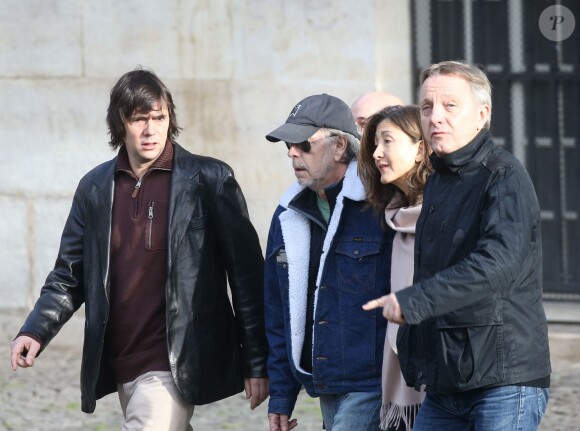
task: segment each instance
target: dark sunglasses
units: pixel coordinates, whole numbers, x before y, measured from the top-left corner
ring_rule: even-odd
[[[294,145],[298,147],[300,151],[306,153],[310,152],[311,148],[311,144],[308,140],[298,143],[293,143],[285,142],[286,146],[287,146],[288,150]]]
[[[315,141],[311,142],[307,140],[299,143],[293,143],[285,142],[286,145],[289,151],[293,145],[300,147],[299,148],[302,152],[306,153],[310,152],[312,144],[316,143],[325,139],[331,138],[336,135],[329,135],[331,136],[326,136],[318,139]]]

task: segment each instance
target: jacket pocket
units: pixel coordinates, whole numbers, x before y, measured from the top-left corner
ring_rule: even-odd
[[[488,324],[471,325],[466,323],[457,325],[439,322],[437,328],[439,341],[438,346],[438,386],[442,385],[442,389],[463,390],[492,384],[502,381],[505,376],[505,362],[503,344],[503,325],[494,318]]]
[[[147,209],[147,219],[145,225],[145,249],[149,251],[154,250],[163,250],[167,248],[168,232],[168,201],[155,200],[157,201],[149,201]]]
[[[380,242],[360,241],[354,240],[352,241],[341,241],[337,243],[335,250],[336,258],[337,286],[339,290],[355,294],[360,294],[374,291],[375,287],[378,258],[380,251]]]
[[[279,248],[276,252],[275,256],[276,264],[276,271],[278,283],[280,290],[280,295],[282,300],[284,304],[288,304],[289,300],[288,295],[289,285],[289,281],[288,264],[287,259],[286,252],[284,248]]]

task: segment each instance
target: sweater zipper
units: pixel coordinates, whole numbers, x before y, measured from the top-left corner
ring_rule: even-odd
[[[139,178],[135,186],[133,193],[132,194],[132,198],[135,199],[141,186],[142,178]]]
[[[148,239],[147,246],[150,251],[152,248],[152,229],[154,214],[154,201],[150,201],[152,202],[149,202],[148,217],[149,220],[148,225]]]

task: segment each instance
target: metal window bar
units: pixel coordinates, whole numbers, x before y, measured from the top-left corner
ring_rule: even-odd
[[[551,296],[565,295],[580,298],[580,138],[580,31],[576,30],[572,37],[563,42],[552,42],[542,36],[538,26],[539,15],[547,7],[554,4],[554,0],[413,0],[411,4],[411,14],[415,26],[413,46],[414,71],[417,77],[421,69],[433,62],[464,58],[484,65],[494,88],[494,110],[492,130],[496,137],[525,164],[535,185],[542,208],[543,228],[545,293]],[[556,0],[571,10],[580,26],[580,2],[576,0]],[[414,87],[414,94],[417,99],[418,87]]]

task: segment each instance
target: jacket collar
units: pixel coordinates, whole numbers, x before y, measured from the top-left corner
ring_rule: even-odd
[[[300,357],[304,341],[308,284],[308,277],[310,254],[310,224],[304,214],[288,207],[293,198],[306,188],[295,182],[281,198],[280,205],[287,209],[279,215],[280,225],[287,257],[288,267],[290,331],[291,335],[290,349],[292,360],[298,372],[306,373],[300,366]],[[357,173],[357,160],[349,163],[343,182],[342,188],[336,197],[334,210],[330,218],[323,246],[316,283],[319,286],[328,253],[342,216],[345,198],[355,201],[361,201],[365,199],[364,189]],[[314,302],[317,307],[318,292],[316,292]]]
[[[431,154],[430,158],[434,169],[439,171],[447,169],[454,173],[459,173],[465,167],[471,163],[479,163],[485,158],[491,149],[491,132],[487,129],[483,129],[465,146],[451,153],[439,156],[434,153]]]
[[[357,168],[357,161],[355,160],[349,163],[344,177],[342,189],[338,196],[343,196],[355,201],[361,201],[365,199],[364,187],[358,177]],[[297,181],[287,190],[281,198],[279,203],[283,208],[288,208],[290,202],[300,193],[305,189],[305,186],[301,186]]]
[[[318,198],[317,193],[309,188],[305,188],[295,196],[288,205],[288,208],[301,212],[321,226],[325,231],[327,226],[327,225],[318,207],[317,200]],[[337,183],[332,185],[324,190],[330,207],[330,215],[334,210],[334,209],[338,195],[342,189],[343,179],[342,179]]]

